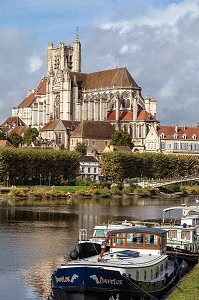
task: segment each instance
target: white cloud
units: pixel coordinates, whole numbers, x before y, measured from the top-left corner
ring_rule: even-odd
[[[172,27],[176,25],[179,20],[184,18],[187,16],[193,19],[199,17],[199,10],[198,1],[187,1],[185,0],[178,4],[173,3],[166,8],[162,10],[154,8],[149,10],[147,15],[145,16],[138,17],[128,21],[126,20],[122,21],[108,22],[101,24],[101,29],[106,30],[110,30],[119,31],[120,34],[125,34],[129,32],[134,28],[148,26],[155,28],[161,26],[168,26]]]
[[[39,56],[35,54],[33,54],[28,60],[28,72],[30,73],[34,73],[39,70],[40,70],[43,64],[43,62]]]
[[[199,71],[199,61],[198,59],[199,47],[198,37],[199,33],[199,1],[193,1],[185,0],[178,3],[174,3],[162,8],[151,8],[142,16],[134,16],[130,19],[124,19],[120,15],[120,21],[114,21],[110,20],[104,23],[99,25],[97,32],[93,30],[91,37],[92,39],[96,36],[101,41],[99,52],[96,46],[95,51],[89,51],[89,58],[92,57],[92,61],[96,60],[110,52],[119,66],[126,66],[136,81],[142,88],[142,92],[143,96],[149,95],[152,97],[157,97],[158,102],[157,111],[157,116],[162,124],[173,124],[177,123],[195,125],[198,121],[198,112],[195,105],[193,107],[192,103],[197,103],[199,99],[198,93]],[[108,64],[108,56],[105,64],[101,59],[101,69],[105,69]],[[87,48],[91,47],[92,40],[88,41]]]
[[[16,106],[26,97],[27,91],[37,86],[44,71],[42,73],[42,67],[41,58],[44,52],[40,48],[36,43],[36,38],[33,31],[31,35],[22,30],[15,28],[11,28],[4,31],[0,31],[0,66],[1,64],[0,73],[0,88],[1,92],[0,99],[0,124],[6,120],[11,114],[12,107]],[[37,50],[40,54],[40,59],[33,53],[37,53]]]
[[[132,54],[133,53],[134,53],[139,50],[140,50],[140,47],[136,45],[128,44],[124,44],[121,48],[119,52],[122,54],[128,53],[128,52]]]

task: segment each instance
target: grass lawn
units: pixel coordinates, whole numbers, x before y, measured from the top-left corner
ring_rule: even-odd
[[[191,273],[185,276],[181,279],[179,284],[178,286],[171,295],[167,297],[167,300],[199,300],[199,264],[197,264],[195,268],[191,271]]]
[[[47,189],[47,190],[52,188],[52,187],[59,191],[61,191],[73,193],[77,191],[78,190],[88,190],[89,188],[89,186],[66,186],[68,187],[62,186],[50,186],[40,185],[42,186],[38,185],[33,185],[35,186],[16,186],[19,188],[26,188],[26,189],[28,188],[33,190],[37,188],[37,189],[39,188],[43,189]]]
[[[72,193],[76,192],[78,190],[87,190],[90,188],[87,186],[67,186],[67,188],[66,188],[63,186],[56,186],[55,188],[59,191],[66,191]]]

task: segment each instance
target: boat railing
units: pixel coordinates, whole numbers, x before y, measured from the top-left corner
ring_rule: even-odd
[[[87,234],[87,230],[85,229],[80,229],[79,232],[79,241],[87,241],[88,239]]]
[[[82,241],[100,242],[101,242],[101,241],[106,239],[106,236],[105,235],[101,236],[92,236],[91,234],[89,237],[86,229],[80,229],[79,232],[79,239],[80,243]]]

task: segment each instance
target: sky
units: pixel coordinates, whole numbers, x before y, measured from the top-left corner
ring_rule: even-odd
[[[142,97],[157,98],[157,119],[164,125],[179,125],[196,126],[199,121],[199,6],[199,0],[186,0],[182,1],[160,0],[70,0],[0,0],[0,125],[12,114],[12,108],[20,104],[30,90],[37,87],[42,77],[46,76],[47,54],[48,43],[53,43],[56,47],[61,42],[72,45],[77,32],[82,46],[82,72],[86,73],[119,67],[126,67],[138,85],[142,87]]]

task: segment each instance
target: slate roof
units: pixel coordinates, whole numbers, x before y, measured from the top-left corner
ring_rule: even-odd
[[[164,138],[169,139],[173,139],[175,134],[177,134],[178,138],[179,139],[183,139],[183,135],[186,135],[186,139],[190,139],[193,140],[193,136],[195,135],[197,140],[198,138],[199,140],[199,127],[195,127],[177,126],[168,126],[162,125],[157,128],[158,130],[158,135],[159,137],[162,133],[164,134]]]
[[[80,162],[100,162],[93,156],[83,156],[80,158]]]
[[[111,139],[111,135],[114,133],[114,129],[112,125],[107,121],[91,121],[83,120],[78,126],[71,134],[71,138],[77,138],[92,139],[109,140]]]

